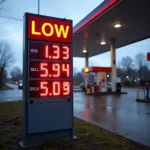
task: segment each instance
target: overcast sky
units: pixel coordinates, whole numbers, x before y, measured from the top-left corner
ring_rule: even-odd
[[[72,19],[74,25],[77,23],[91,11],[104,0],[41,0],[40,10],[40,14],[50,16],[63,18]],[[10,69],[14,66],[19,66],[22,70],[22,53],[23,47],[22,49],[23,42],[22,44],[23,39],[22,34],[23,36],[23,22],[21,21],[17,21],[4,18],[0,17],[0,39],[4,39],[9,41],[15,54],[15,59],[16,61]],[[23,20],[23,16],[25,12],[36,13],[37,13],[37,1],[39,0],[7,0],[3,6],[4,9],[11,9],[9,10],[1,10],[0,12],[0,16],[7,16],[17,18],[21,20]],[[140,42],[121,48],[117,50],[117,62],[119,62],[123,56],[129,55],[134,58],[135,54],[142,52],[146,54],[150,49],[150,39]],[[110,66],[110,53],[105,53],[100,55],[90,58],[90,62],[92,62],[91,64],[95,65],[106,66]],[[74,66],[76,66],[78,70],[82,70],[80,69],[83,68],[85,64],[85,60],[80,58],[75,58],[74,61]]]

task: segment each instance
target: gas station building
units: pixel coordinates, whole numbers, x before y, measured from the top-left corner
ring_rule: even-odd
[[[89,68],[89,57],[90,57],[109,51],[111,52],[111,67],[112,69],[111,74],[112,92],[116,92],[116,80],[117,76],[116,67],[116,49],[148,38],[150,37],[150,16],[149,18],[150,10],[150,0],[106,0],[98,6],[84,18],[80,22],[74,26],[73,31],[73,57],[81,57],[85,58],[85,68]]]

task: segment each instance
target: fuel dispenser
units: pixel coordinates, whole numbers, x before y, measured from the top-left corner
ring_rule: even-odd
[[[107,75],[106,75],[107,73],[112,71],[112,68],[110,67],[88,67],[90,68],[85,68],[81,71],[85,74],[86,74],[87,77],[88,75],[88,79],[85,80],[88,81],[88,93],[89,91],[89,86],[90,84],[91,93],[106,92],[107,92]],[[85,85],[85,88],[87,88],[87,85]]]

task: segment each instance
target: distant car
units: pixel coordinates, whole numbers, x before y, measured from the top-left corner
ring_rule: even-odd
[[[107,91],[111,92],[110,91],[112,90],[112,83],[111,82],[107,82]]]
[[[23,87],[23,80],[19,80],[18,83],[18,89],[22,89]]]
[[[85,88],[85,84],[83,82],[82,84],[81,82],[80,87],[83,91],[87,90]]]

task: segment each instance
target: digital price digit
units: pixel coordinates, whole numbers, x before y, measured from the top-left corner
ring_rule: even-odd
[[[40,70],[44,73],[40,74],[40,77],[48,77],[48,63],[40,63]]]
[[[54,82],[52,83],[53,95],[55,96],[59,96],[61,93],[60,88],[61,90],[60,86],[60,82]]]
[[[45,58],[51,58],[51,56],[49,56],[49,46],[47,44],[45,47]]]
[[[41,97],[48,96],[48,82],[41,82],[40,85],[40,89],[43,91],[45,92],[41,92],[40,95]]]
[[[52,45],[52,47],[54,51],[52,52],[56,55],[53,56],[53,59],[59,59],[60,57],[60,47],[56,45]]]
[[[62,64],[62,71],[66,72],[66,77],[70,77],[70,71],[69,67],[70,69],[70,64]]]
[[[64,53],[63,58],[64,60],[68,60],[69,58],[69,47],[65,46],[63,46],[63,55]]]
[[[60,64],[56,63],[58,64],[53,64],[52,67],[53,71],[55,71],[55,74],[53,74],[53,77],[60,77]]]
[[[64,96],[67,95],[71,94],[70,93],[70,82],[65,81],[64,83],[63,81],[63,91],[64,89],[63,94]]]

